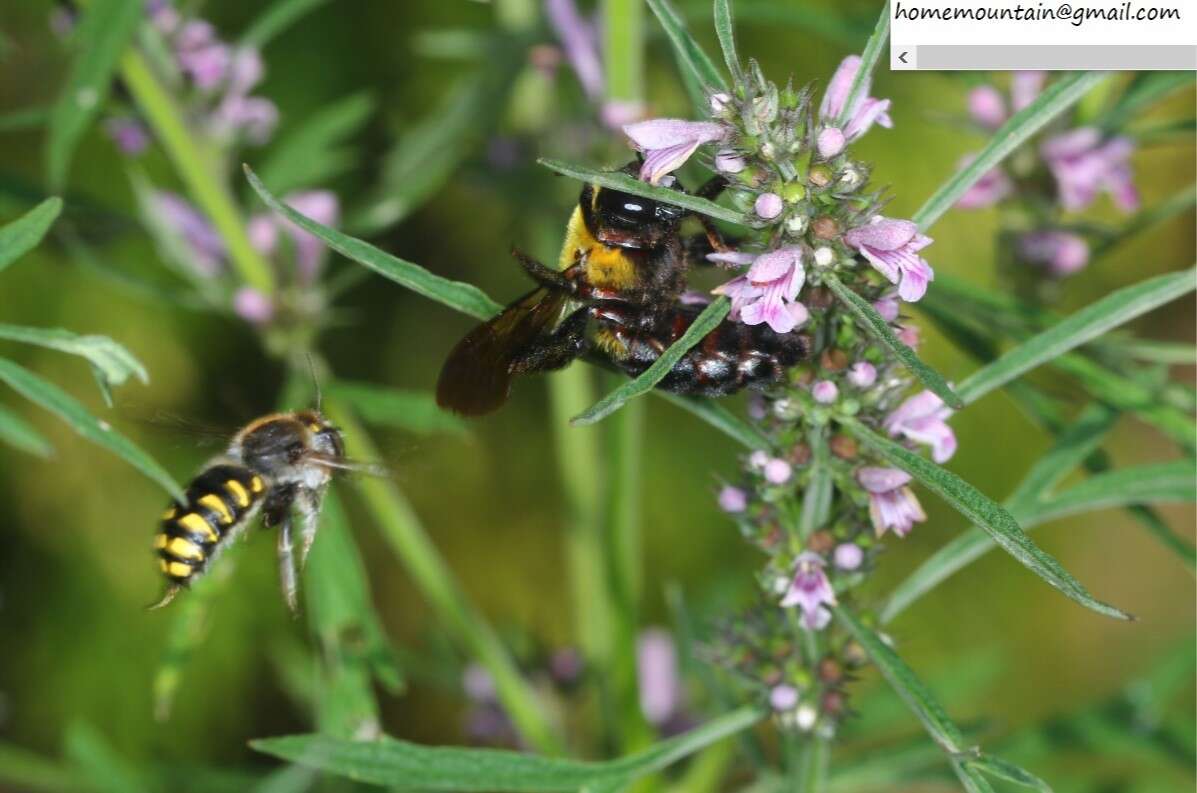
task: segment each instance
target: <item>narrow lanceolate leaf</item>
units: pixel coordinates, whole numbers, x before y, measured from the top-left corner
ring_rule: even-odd
[[[89,361],[106,384],[115,386],[123,384],[131,375],[144,383],[148,383],[148,373],[142,364],[124,347],[108,337],[97,335],[78,335],[62,329],[46,329],[0,324],[0,339],[9,340],[41,346],[80,356]]]
[[[663,741],[642,752],[609,762],[591,762],[556,759],[509,751],[447,747],[429,747],[389,738],[368,742],[340,740],[318,735],[302,735],[256,740],[250,745],[259,751],[363,783],[408,789],[456,791],[532,791],[536,792],[577,791],[586,788],[610,789],[665,767],[721,739],[747,729],[765,716],[754,708],[742,708],[668,741]]]
[[[995,542],[1030,570],[1067,596],[1084,606],[1105,615],[1121,619],[1130,619],[1129,615],[1096,599],[1052,557],[1034,544],[1011,515],[1002,507],[956,475],[878,434],[856,421],[845,422],[846,428],[859,440],[893,465],[906,471],[946,501],[963,515],[990,535]]]
[[[275,0],[247,28],[240,41],[242,46],[258,49],[265,47],[270,41],[304,16],[330,0]]]
[[[325,386],[326,391],[352,407],[367,423],[391,427],[423,435],[442,433],[461,435],[468,434],[467,425],[461,418],[438,407],[433,392],[406,389],[390,388],[369,383],[338,380]]]
[[[334,250],[417,293],[479,319],[489,318],[500,310],[501,306],[472,285],[438,276],[415,264],[391,255],[363,241],[356,239],[306,217],[280,201],[269,191],[246,165],[245,171],[252,187],[269,207],[320,239]]]
[[[89,723],[74,720],[65,730],[64,741],[64,753],[80,774],[90,782],[88,789],[96,793],[147,793],[152,789],[142,769],[117,753],[102,732]]]
[[[734,210],[722,206],[712,201],[683,193],[673,189],[649,184],[625,173],[598,170],[542,158],[537,161],[552,170],[575,179],[681,207],[702,215],[740,225],[747,225],[744,216]]]
[[[1052,120],[1074,104],[1092,88],[1109,76],[1104,72],[1081,72],[1067,75],[1053,82],[1028,106],[1014,115],[994,133],[989,142],[968,166],[958,172],[930,197],[912,219],[925,231],[957,202],[959,198],[986,173]]]
[[[38,245],[61,212],[63,202],[57,197],[52,197],[43,201],[20,218],[0,227],[0,272],[5,269],[16,260]]]
[[[645,0],[656,16],[670,41],[680,70],[701,85],[707,93],[727,90],[725,80],[709,57],[688,31],[683,18],[668,0]]]
[[[822,276],[824,282],[857,319],[869,330],[872,335],[888,349],[930,390],[941,398],[948,405],[955,408],[963,407],[961,400],[939,373],[921,361],[912,349],[897,338],[887,321],[865,300],[828,272]]]
[[[1024,787],[1040,791],[1044,793],[1052,793],[1052,787],[1039,777],[1014,764],[995,756],[983,753],[978,757],[966,761],[967,764],[995,778],[1005,780]]]
[[[46,458],[52,455],[54,448],[37,431],[18,415],[0,404],[0,442],[4,442],[15,449],[41,457]]]
[[[1190,269],[1153,278],[1116,291],[1065,318],[1050,328],[1015,347],[959,384],[957,391],[964,403],[970,403],[1040,365],[1056,358],[1104,333],[1187,293],[1197,287],[1197,271]]]
[[[1035,517],[1039,522],[1094,510],[1138,504],[1191,503],[1197,499],[1197,469],[1191,460],[1179,460],[1173,462],[1141,465],[1118,469],[1097,475],[1050,498],[1035,508]]]
[[[74,150],[87,128],[101,108],[108,94],[120,56],[128,44],[142,16],[144,4],[139,0],[96,0],[86,6],[75,39],[79,51],[71,65],[66,84],[54,107],[50,122],[47,149],[48,178],[51,185],[58,188],[64,182]]]
[[[691,413],[751,450],[768,448],[770,442],[760,431],[751,424],[730,412],[726,407],[711,399],[678,395],[659,390],[655,394]]]
[[[95,418],[77,401],[59,388],[13,362],[0,358],[0,379],[31,401],[56,414],[82,436],[117,455],[166,489],[170,495],[181,503],[185,501],[182,490],[170,475],[147,454],[122,435],[118,433],[107,423]]]
[[[731,0],[714,0],[714,25],[725,62],[734,81],[739,81],[741,73],[741,67],[736,50],[734,32],[734,22],[731,7]]]
[[[1142,72],[1137,74],[1129,87],[1109,111],[1095,123],[1107,131],[1116,132],[1130,122],[1142,115],[1142,111],[1149,105],[1184,87],[1192,85],[1192,73],[1183,71],[1170,72]]]
[[[876,25],[867,42],[861,57],[861,63],[850,88],[849,95],[837,123],[842,127],[847,124],[852,108],[861,95],[889,38],[890,16],[890,7],[887,1],[881,9]]]
[[[300,125],[272,145],[267,157],[260,167],[262,181],[272,186],[277,193],[285,193],[295,189],[324,184],[352,167],[357,160],[355,152],[344,145],[345,139],[357,132],[369,118],[375,107],[375,101],[368,93],[363,92],[348,96],[311,115]]]
[[[619,409],[629,400],[650,392],[673,368],[689,350],[701,342],[704,337],[725,319],[730,310],[730,302],[724,297],[719,297],[705,308],[681,337],[668,348],[644,373],[616,389],[587,410],[572,419],[571,425],[582,426],[597,422]]]

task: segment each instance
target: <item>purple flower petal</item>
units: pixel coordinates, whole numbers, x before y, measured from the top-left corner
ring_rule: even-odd
[[[1007,113],[1005,102],[1000,92],[992,86],[984,85],[973,89],[968,96],[968,111],[971,117],[981,126],[988,129],[996,129],[1002,125],[1006,119]]]
[[[603,73],[597,45],[597,38],[594,26],[585,20],[579,12],[573,0],[546,0],[545,5],[547,18],[565,53],[566,57],[579,80],[587,97],[593,101],[602,96],[604,85]]]
[[[856,479],[869,493],[882,493],[892,491],[904,486],[911,481],[911,475],[901,469],[880,467],[862,467],[856,471]]]
[[[827,127],[821,131],[817,139],[816,146],[820,156],[828,160],[842,152],[846,144],[846,140],[844,132],[835,127]]]
[[[848,98],[853,82],[861,64],[861,58],[855,55],[846,57],[842,60],[829,82],[819,109],[819,117],[826,119],[836,119],[840,117]],[[867,87],[862,93],[867,95]]]

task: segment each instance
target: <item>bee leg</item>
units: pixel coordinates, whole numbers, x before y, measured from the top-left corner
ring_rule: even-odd
[[[695,196],[709,200],[713,200],[719,196],[729,183],[724,176],[716,175],[703,184],[694,194]]]
[[[285,600],[289,609],[294,616],[298,613],[297,592],[297,576],[293,551],[292,534],[292,521],[289,514],[282,519],[278,539],[278,556],[281,588]]]
[[[573,293],[577,288],[577,282],[567,275],[567,271],[561,271],[549,267],[533,257],[516,248],[512,248],[512,255],[531,278],[539,284],[551,290]]]
[[[306,489],[300,489],[296,503],[299,511],[301,544],[299,560],[299,568],[301,572],[305,567],[307,558],[316,536],[321,502],[323,498],[323,492]]]
[[[509,365],[509,372],[513,374],[523,374],[548,371],[563,368],[586,352],[587,342],[585,332],[591,309],[581,308],[570,314],[552,334],[531,344],[513,357]]]
[[[176,584],[172,584],[167,586],[161,598],[156,602],[146,607],[149,610],[157,610],[169,604],[175,597],[182,588]]]

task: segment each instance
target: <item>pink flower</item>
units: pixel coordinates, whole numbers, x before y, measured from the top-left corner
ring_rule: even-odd
[[[713,293],[728,296],[732,302],[732,316],[749,325],[767,324],[778,333],[787,333],[805,322],[809,317],[806,307],[795,301],[805,281],[805,272],[802,262],[802,249],[795,245],[766,253],[754,258],[748,272],[714,289]],[[711,254],[708,258],[717,261],[744,262],[744,254]]]
[[[998,90],[992,86],[984,85],[973,89],[968,95],[968,110],[971,117],[981,126],[987,129],[994,130],[1001,126],[1006,119],[1007,115],[1004,98]]]
[[[1051,274],[1060,277],[1072,274],[1084,268],[1089,261],[1089,246],[1084,238],[1076,234],[1058,230],[1041,230],[1025,234],[1019,239],[1018,247],[1021,258],[1027,262],[1045,266]]]
[[[288,221],[266,213],[253,216],[248,225],[248,235],[254,248],[265,255],[276,254],[279,230],[287,230],[294,252],[297,279],[302,284],[309,284],[315,281],[321,268],[326,250],[325,244],[315,236]],[[283,201],[302,214],[326,226],[335,226],[339,218],[339,201],[334,193],[322,189],[289,194]]]
[[[862,549],[857,545],[853,543],[842,543],[835,548],[834,553],[834,560],[835,566],[839,569],[847,571],[856,570],[862,564],[864,555]]]
[[[816,141],[816,147],[821,157],[825,159],[830,159],[840,153],[844,148],[846,144],[846,140],[843,132],[839,129],[835,127],[829,127],[822,130],[819,134]]]
[[[640,708],[647,721],[656,725],[666,722],[680,706],[681,688],[677,665],[677,656],[673,639],[667,631],[659,628],[647,628],[637,637],[637,674],[640,698]]]
[[[253,324],[264,324],[270,321],[274,314],[274,307],[269,297],[251,287],[242,287],[235,292],[233,299],[233,309],[238,316]]]
[[[915,223],[905,220],[896,220],[875,216],[870,223],[847,231],[843,238],[846,244],[859,250],[874,267],[892,283],[898,284],[899,297],[908,302],[914,302],[922,298],[926,291],[928,284],[934,277],[931,267],[917,252],[931,244],[933,239],[919,233]]]
[[[1082,127],[1050,138],[1041,145],[1040,153],[1056,180],[1061,204],[1067,210],[1079,210],[1089,205],[1102,190],[1109,192],[1119,208],[1126,212],[1134,211],[1138,207],[1139,199],[1133,180],[1129,159],[1134,150],[1134,143],[1126,137],[1116,137],[1103,140],[1101,132],[1094,127]]]
[[[885,297],[873,303],[874,308],[887,322],[892,323],[898,318],[900,309],[899,301],[892,297]]]
[[[778,217],[785,206],[781,197],[771,192],[765,192],[758,196],[754,205],[754,209],[757,215],[763,219],[768,220],[772,220]]]
[[[1019,112],[1031,104],[1041,91],[1047,76],[1046,72],[1033,70],[1015,71],[1011,77],[1011,86],[1010,91],[1012,99],[1012,107],[1014,112]]]
[[[867,132],[875,122],[888,129],[894,125],[888,114],[890,99],[882,100],[867,96],[871,86],[871,77],[865,79],[859,93],[850,106],[847,105],[852,84],[861,66],[861,57],[853,55],[846,58],[841,62],[829,83],[820,106],[819,115],[824,125],[824,130],[835,129],[841,135],[825,137],[821,132],[817,142],[819,153],[825,158],[836,156],[847,142],[851,142]],[[840,129],[840,118],[846,119],[846,124]]]
[[[921,332],[919,326],[912,324],[906,324],[898,327],[895,334],[900,341],[907,346],[913,349],[917,349],[921,343]]]
[[[114,117],[105,121],[104,126],[105,131],[115,144],[121,153],[127,156],[135,156],[141,154],[147,147],[149,143],[149,133],[141,122],[135,118],[129,117]]]
[[[982,175],[956,202],[956,207],[964,209],[977,209],[991,206],[1007,197],[1014,190],[1014,184],[1006,173],[999,167],[994,167]],[[958,170],[966,167],[975,159],[975,155],[966,155],[958,165]]]
[[[870,517],[877,536],[881,537],[891,528],[899,537],[905,537],[916,523],[927,519],[917,498],[911,489],[907,486],[911,479],[909,474],[899,469],[874,467],[863,467],[856,472],[857,480],[869,494],[869,504]]]
[[[830,610],[825,607],[820,606],[812,613],[804,612],[802,616],[802,624],[806,629],[816,631],[821,631],[831,622],[832,616]]]
[[[603,71],[598,49],[598,37],[594,25],[583,18],[573,0],[546,0],[545,5],[546,16],[557,38],[587,97],[594,102],[602,95],[604,84]]]
[[[223,267],[225,256],[224,241],[204,216],[193,206],[179,195],[164,191],[155,191],[150,197],[150,213],[156,222],[169,233],[181,239],[185,245],[181,247],[187,258],[187,262],[196,273],[204,278],[217,275]]]
[[[763,473],[765,478],[769,483],[777,485],[783,484],[789,480],[792,474],[792,470],[790,464],[785,460],[778,458],[773,458],[766,463],[763,469]]]
[[[837,604],[834,592],[824,571],[825,562],[821,556],[809,550],[799,555],[791,583],[780,605],[785,608],[796,606],[801,608],[805,617],[814,620],[818,615],[818,609],[824,605],[833,606]]]
[[[956,451],[957,442],[953,432],[946,422],[954,412],[945,405],[940,397],[929,391],[924,391],[909,398],[885,418],[884,426],[891,436],[900,437],[931,447],[933,461],[941,464],[950,459]]]
[[[743,171],[747,166],[747,162],[743,157],[733,150],[721,150],[715,156],[714,163],[716,170],[722,173],[733,174],[737,174]]]
[[[838,396],[838,388],[835,383],[829,380],[823,380],[815,383],[811,389],[812,396],[817,403],[824,404],[829,404],[835,401]]]
[[[640,173],[640,178],[656,185],[662,177],[681,167],[701,144],[723,141],[728,135],[728,129],[716,122],[700,122],[672,119],[653,119],[623,126],[623,130],[645,157]]]
[[[868,388],[875,382],[877,374],[875,367],[870,363],[865,361],[861,361],[852,365],[849,370],[847,376],[850,383],[858,388]]]
[[[796,707],[799,701],[799,691],[791,685],[782,684],[774,687],[770,690],[769,697],[770,706],[776,711],[787,711]]]
[[[718,497],[718,503],[720,508],[727,513],[736,514],[745,511],[747,504],[747,495],[743,489],[728,485],[723,487],[720,491]]]

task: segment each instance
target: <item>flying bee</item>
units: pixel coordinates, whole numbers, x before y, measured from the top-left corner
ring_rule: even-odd
[[[185,490],[186,503],[174,503],[164,512],[153,546],[168,584],[163,598],[151,608],[162,607],[202,575],[211,563],[261,514],[266,528],[279,527],[278,552],[281,584],[285,600],[293,612],[297,610],[297,568],[293,542],[292,511],[298,514],[299,555],[298,569],[302,569],[316,534],[323,498],[335,470],[365,470],[346,459],[341,433],[317,409],[267,415],[249,423],[234,435],[225,452],[210,461]]]
[[[481,415],[497,409],[507,400],[514,376],[560,369],[586,353],[595,352],[632,377],[642,373],[687,330],[705,306],[682,301],[689,266],[707,251],[727,249],[710,219],[698,216],[706,234],[683,240],[680,225],[690,213],[680,207],[588,183],[567,225],[566,238],[555,270],[516,250],[513,254],[538,287],[468,333],[451,352],[440,373],[437,388],[438,405],[465,415]],[[725,319],[678,361],[657,387],[681,394],[723,397],[746,387],[764,388],[781,380],[787,368],[807,356],[808,340],[797,333],[778,334],[766,325],[748,325]],[[718,176],[697,192],[700,197],[714,198],[727,183]],[[635,173],[640,164],[631,162],[623,171]]]

